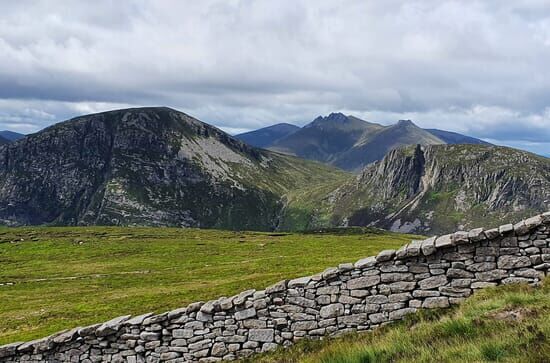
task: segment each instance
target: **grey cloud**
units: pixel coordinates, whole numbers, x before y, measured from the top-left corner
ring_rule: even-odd
[[[342,110],[382,123],[392,123],[401,118],[411,118],[422,126],[443,128],[531,148],[550,139],[549,130],[550,69],[546,64],[550,56],[550,7],[546,1],[529,0],[471,1],[374,1],[352,0],[336,2],[326,0],[266,1],[218,1],[184,2],[172,0],[151,1],[139,0],[119,2],[105,1],[83,2],[43,0],[3,3],[0,18],[0,127],[36,129],[89,110],[99,111],[125,105],[165,105],[175,107],[228,130],[246,130],[277,122],[306,123],[319,114]]]

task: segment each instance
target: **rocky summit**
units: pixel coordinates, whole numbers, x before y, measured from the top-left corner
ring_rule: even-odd
[[[37,133],[0,147],[0,223],[7,225],[45,224],[64,225],[161,225],[271,230],[277,226],[285,193],[313,186],[322,181],[333,181],[343,177],[343,173],[329,167],[249,146],[218,129],[185,114],[168,108],[138,108],[113,111],[84,116],[57,124]]]
[[[328,194],[317,209],[318,213],[331,215],[322,219],[318,217],[311,220],[330,220],[333,225],[377,226],[395,231],[423,233],[427,234],[447,232],[457,229],[469,228],[481,223],[491,224],[500,220],[517,219],[542,211],[550,209],[550,159],[510,148],[482,145],[418,145],[391,151],[385,158],[365,168],[358,176]]]

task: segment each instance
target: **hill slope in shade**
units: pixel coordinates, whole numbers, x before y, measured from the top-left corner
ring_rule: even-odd
[[[4,145],[9,143],[12,141],[10,140],[9,140],[2,136],[0,136],[0,145]]]
[[[367,167],[354,179],[337,188],[326,197],[310,204],[317,205],[309,222],[311,228],[317,225],[372,225],[396,231],[403,231],[427,234],[447,233],[456,230],[473,228],[477,225],[494,225],[500,220],[515,220],[550,209],[550,159],[510,148],[479,145],[418,145],[394,150],[382,160]]]
[[[256,130],[236,135],[234,137],[248,144],[249,145],[262,148],[266,148],[272,144],[277,140],[287,136],[295,132],[300,129],[299,127],[291,124],[284,123],[280,123],[270,126],[266,127]]]
[[[15,132],[6,130],[2,131],[0,131],[0,137],[1,137],[10,141],[15,141],[25,137],[25,136],[26,135]]]
[[[80,117],[55,125],[12,144],[0,147],[0,222],[10,225],[33,224],[88,225],[165,225],[269,230],[277,227],[285,194],[289,191],[345,178],[345,174],[318,164],[251,147],[215,128],[180,112],[167,108],[143,108],[112,111]]]
[[[444,141],[425,130],[418,127],[411,120],[400,120],[397,124],[369,133],[364,134],[358,142],[351,148],[337,158],[333,164],[343,169],[348,170],[358,171],[368,164],[381,159],[390,151],[400,147],[415,144],[429,145],[436,144],[444,144]]]
[[[286,137],[275,141],[269,148],[270,149],[298,156],[304,158],[332,164],[338,159],[338,155],[348,150],[366,133],[370,133],[383,128],[381,125],[370,123],[354,117],[344,115],[340,113],[333,113],[326,117],[318,117],[312,122],[301,129]]]
[[[450,144],[472,144],[491,145],[491,144],[483,140],[453,132],[436,129],[425,129],[425,130],[444,141],[445,143]]]

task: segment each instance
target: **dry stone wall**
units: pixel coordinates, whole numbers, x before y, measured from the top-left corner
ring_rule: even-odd
[[[499,284],[522,283],[537,284],[550,272],[550,211],[513,225],[509,224],[488,230],[478,229],[412,242],[398,250],[386,250],[373,257],[327,269],[320,274],[280,282],[261,291],[249,290],[232,297],[205,302],[198,302],[183,308],[158,315],[148,314],[136,317],[122,316],[107,322],[62,332],[43,339],[24,343],[16,343],[0,347],[0,362],[197,362],[213,362],[236,359],[290,345],[299,339],[308,338],[316,339],[356,331],[372,329],[389,322],[398,320],[420,308],[443,308],[459,303],[478,289]]]

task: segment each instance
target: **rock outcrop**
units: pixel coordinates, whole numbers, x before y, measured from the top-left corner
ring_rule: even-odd
[[[24,343],[15,343],[0,347],[0,362],[8,363],[25,362],[151,362],[212,362],[235,359],[289,345],[303,338],[318,339],[354,331],[373,329],[382,324],[398,320],[420,309],[445,308],[459,303],[479,289],[500,284],[524,283],[537,284],[550,272],[550,212],[515,223],[487,230],[479,228],[413,242],[397,250],[385,250],[377,255],[328,269],[316,275],[279,282],[261,291],[249,290],[229,298],[225,297],[212,301],[195,303],[183,308],[157,315],[147,314],[135,317],[123,316],[107,322],[65,331],[46,338]]]
[[[330,210],[333,225],[375,226],[401,232],[414,232],[423,234],[446,233],[454,230],[471,228],[480,223],[488,225],[504,220],[520,219],[550,209],[550,159],[510,148],[481,145],[418,145],[391,151],[384,159],[365,168],[357,178],[341,186],[324,199],[324,210]]]

